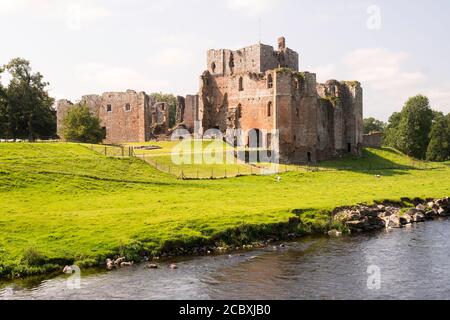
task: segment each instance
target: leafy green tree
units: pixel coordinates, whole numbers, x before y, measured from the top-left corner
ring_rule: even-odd
[[[364,134],[369,134],[372,132],[384,132],[386,125],[383,121],[378,120],[372,117],[370,118],[364,119]]]
[[[56,136],[56,113],[53,107],[54,99],[49,96],[46,89],[49,84],[43,81],[43,76],[38,72],[33,74],[29,61],[19,58],[15,58],[8,64],[5,67],[12,77],[10,82],[6,90],[7,102],[6,110],[4,110],[4,117],[6,114],[7,119],[6,123],[8,135],[13,138],[26,138],[33,140],[36,138],[47,138]]]
[[[385,129],[384,138],[384,144],[391,147],[398,149],[399,149],[398,138],[398,128],[401,118],[402,114],[398,112],[394,112],[390,118],[389,117],[388,123]]]
[[[88,143],[100,143],[105,138],[106,134],[105,130],[100,125],[100,120],[91,114],[87,105],[83,104],[79,104],[72,107],[63,121],[63,137],[66,141]]]
[[[3,70],[0,66],[0,137],[7,137],[8,126],[7,107],[6,94],[5,90],[2,85],[1,80],[1,75],[3,72]]]
[[[401,113],[394,113],[390,119],[386,131],[384,144],[396,148],[408,155],[420,159],[425,159],[430,139],[430,135],[434,112],[430,107],[428,98],[422,95],[418,95],[408,99]]]
[[[156,102],[162,102],[166,103],[169,107],[169,125],[171,128],[175,126],[176,122],[176,118],[177,98],[172,94],[165,94],[161,92],[159,93],[152,93],[150,96],[155,99]]]
[[[446,116],[441,113],[436,113],[434,119],[431,131],[430,138],[430,142],[428,146],[426,158],[430,161],[434,161],[439,162],[450,160],[450,113]]]

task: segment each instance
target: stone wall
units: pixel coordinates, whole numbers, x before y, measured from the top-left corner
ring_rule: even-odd
[[[298,54],[286,47],[285,38],[279,38],[277,52],[270,46],[259,44],[236,51],[226,50],[209,50],[208,55],[208,70],[203,73],[200,83],[199,114],[204,131],[213,128],[219,129],[224,133],[229,129],[241,129],[244,136],[243,140],[245,145],[250,131],[257,130],[263,134],[262,140],[268,141],[270,137],[264,137],[275,129],[279,131],[280,154],[282,162],[311,162],[328,159],[347,152],[359,154],[363,143],[362,131],[363,121],[362,114],[363,94],[361,86],[358,82],[340,82],[331,80],[324,84],[317,84],[315,74],[307,72],[298,72]]]
[[[271,46],[262,44],[258,44],[240,49],[235,51],[225,49],[211,50],[207,51],[207,69],[210,74],[217,76],[228,76],[247,73],[261,73],[281,67],[290,68],[296,71],[299,69],[299,57],[298,53],[286,47],[284,38],[280,38],[278,52]]]
[[[130,90],[124,93],[114,92],[104,93],[101,97],[101,105],[99,115],[101,121],[101,125],[106,129],[106,143],[115,143],[137,141],[146,141],[146,119],[145,114],[148,107],[148,97],[143,93],[138,93]]]
[[[335,111],[335,119],[334,123],[335,129],[335,149],[340,153],[350,152],[356,154],[360,154],[363,140],[363,91],[359,82],[339,82],[335,80],[331,80],[323,84],[318,84],[317,89],[318,95],[323,99],[329,100],[333,104]]]
[[[63,136],[63,122],[69,111],[73,105],[74,104],[70,101],[65,99],[60,99],[62,100],[57,101],[57,133],[60,138],[64,137]]]
[[[130,142],[142,142],[147,141],[153,138],[157,135],[166,134],[169,128],[169,107],[164,103],[157,103],[144,92],[136,92],[132,90],[128,90],[125,92],[110,92],[100,95],[89,95],[83,96],[79,102],[88,106],[92,114],[100,119],[101,126],[106,130],[106,138],[104,142],[111,144]],[[74,104],[67,100],[59,100],[57,106],[58,135],[62,133],[62,126],[63,120],[70,109]]]
[[[363,146],[367,148],[381,148],[382,146],[383,133],[379,132],[373,132],[369,134],[365,134],[363,137]]]
[[[192,133],[196,133],[200,134],[200,132],[196,132],[196,129],[195,124],[200,121],[199,112],[199,95],[187,95],[185,99],[185,109],[184,113],[183,122],[187,129]]]

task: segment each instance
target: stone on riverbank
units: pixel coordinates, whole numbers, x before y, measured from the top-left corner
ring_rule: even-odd
[[[450,216],[450,198],[437,199],[439,200],[429,201],[426,205],[422,203],[417,204],[420,200],[415,201],[416,206],[405,211],[401,210],[400,206],[381,204],[372,206],[362,205],[350,208],[337,209],[334,214],[334,220],[345,225],[351,231],[359,232],[366,231],[371,231],[386,228],[399,228],[416,223],[436,218]]]

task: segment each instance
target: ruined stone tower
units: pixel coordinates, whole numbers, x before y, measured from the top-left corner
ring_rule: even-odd
[[[268,45],[258,44],[235,51],[223,49],[217,50],[209,50],[207,54],[207,70],[201,75],[199,98],[199,117],[204,131],[215,128],[226,134],[229,129],[240,129],[244,136],[241,140],[245,145],[250,140],[245,138],[256,132],[259,147],[271,148],[272,135],[276,130],[279,135],[279,148],[281,161],[289,163],[311,162],[328,159],[347,152],[357,154],[361,151],[363,135],[363,119],[362,115],[363,93],[361,86],[358,82],[340,82],[333,80],[323,84],[317,84],[315,74],[307,72],[299,72],[299,54],[286,47],[286,39],[282,36],[278,41],[278,50]]]

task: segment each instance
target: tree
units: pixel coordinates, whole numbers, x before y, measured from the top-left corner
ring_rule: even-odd
[[[391,117],[386,131],[385,142],[387,145],[398,149],[408,155],[420,159],[425,159],[430,138],[430,134],[434,113],[430,107],[428,98],[422,95],[417,95],[408,100],[400,114],[396,113]]]
[[[1,75],[3,72],[3,70],[0,66],[0,137],[7,137],[7,133],[8,125],[7,127],[8,122],[7,113],[7,108],[6,93],[1,82]]]
[[[46,88],[49,84],[43,81],[43,76],[38,72],[33,74],[29,61],[19,58],[15,58],[8,64],[5,67],[12,77],[6,91],[7,101],[7,106],[5,112],[7,119],[7,127],[8,135],[13,138],[26,137],[30,140],[37,138],[43,138],[54,137],[56,134],[56,112],[52,107],[54,103],[54,99],[49,96]]]
[[[105,130],[101,128],[99,119],[91,114],[87,105],[83,104],[79,104],[72,107],[63,121],[63,136],[66,141],[88,143],[100,143],[105,138],[106,134]]]
[[[176,118],[177,98],[172,94],[166,94],[159,92],[161,93],[153,93],[149,96],[152,97],[157,102],[162,102],[166,103],[169,107],[169,127],[171,128],[175,126],[176,122]]]
[[[385,129],[384,138],[384,144],[391,147],[398,149],[399,149],[398,140],[398,128],[401,118],[401,113],[397,112],[394,112],[390,118],[389,117],[388,123]]]
[[[364,134],[369,134],[372,132],[384,132],[386,125],[385,123],[372,117],[370,118],[364,119]]]
[[[430,136],[430,142],[428,146],[426,158],[430,161],[435,161],[440,162],[450,160],[450,113],[446,116],[441,113],[436,113],[433,123]]]

